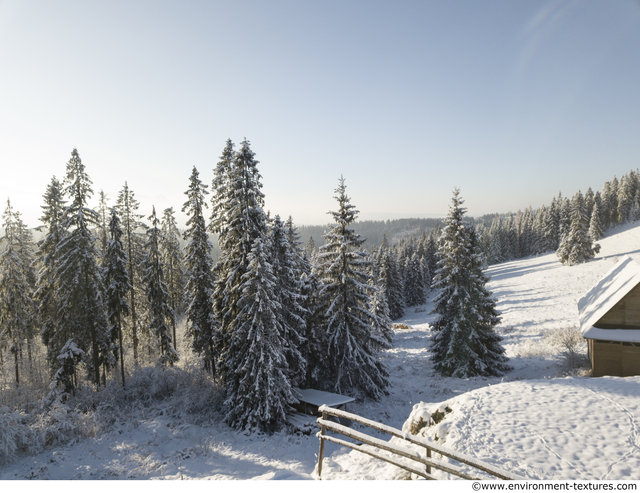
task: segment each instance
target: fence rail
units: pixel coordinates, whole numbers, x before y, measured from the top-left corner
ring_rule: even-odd
[[[433,451],[501,479],[510,480],[519,480],[523,478],[479,460],[438,445],[425,438],[419,437],[351,413],[321,405],[322,417],[316,420],[321,429],[317,435],[320,439],[320,447],[318,461],[318,478],[321,479],[322,467],[324,452],[324,442],[329,441],[358,451],[365,454],[382,460],[426,479],[437,479],[431,475],[432,469],[438,469],[463,479],[481,479],[469,475],[456,466],[431,457]],[[347,419],[399,438],[411,444],[423,447],[426,451],[426,458],[416,451],[398,444],[393,444],[351,429],[328,419],[329,416]],[[366,448],[362,444],[366,444],[418,463],[410,465]],[[356,440],[361,444],[351,442],[328,435],[326,431],[331,431]],[[418,469],[418,464],[425,465],[424,469]]]

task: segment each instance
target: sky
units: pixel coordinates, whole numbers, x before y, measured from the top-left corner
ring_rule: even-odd
[[[640,0],[591,1],[429,0],[182,1],[0,0],[0,212],[8,198],[31,228],[39,224],[43,194],[53,175],[63,178],[72,149],[76,147],[94,184],[94,206],[102,189],[113,205],[126,180],[141,204],[140,213],[182,207],[192,168],[196,167],[207,185],[228,138],[238,145],[248,139],[259,163],[267,209],[300,225],[329,223],[328,211],[336,209],[335,190],[342,175],[361,220],[446,215],[454,187],[459,189],[471,216],[547,205],[560,191],[566,196],[602,187],[604,182],[640,166]]]

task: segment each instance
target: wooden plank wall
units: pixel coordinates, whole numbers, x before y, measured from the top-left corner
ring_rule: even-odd
[[[616,342],[617,341],[606,341],[594,340],[592,346],[590,341],[591,356],[593,376],[597,377],[606,375],[623,377],[628,376],[640,375],[640,344]]]
[[[601,328],[630,328],[635,329],[640,328],[640,284],[634,288],[595,324],[594,327]]]

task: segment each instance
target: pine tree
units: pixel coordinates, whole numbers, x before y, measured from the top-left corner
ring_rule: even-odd
[[[424,279],[422,275],[422,268],[417,253],[413,253],[410,259],[407,257],[405,270],[406,276],[404,285],[406,305],[410,307],[420,305],[426,302]]]
[[[428,268],[430,276],[427,283],[426,283],[429,288],[431,288],[437,267],[437,264],[439,260],[439,256],[437,242],[441,232],[439,227],[436,223],[436,227],[430,231],[428,238],[426,257],[426,265]]]
[[[317,262],[311,259],[311,270],[303,275],[304,308],[308,314],[305,321],[306,331],[301,351],[307,363],[307,371],[304,383],[307,388],[321,388],[327,383],[323,381],[324,376],[329,374],[327,357],[325,351],[328,345],[323,323],[324,314],[320,300],[320,293],[321,285],[319,279],[319,273],[316,267]]]
[[[378,399],[383,395],[388,384],[388,371],[379,358],[371,343],[378,342],[383,346],[384,340],[377,338],[370,328],[375,317],[370,311],[371,303],[368,286],[369,276],[366,271],[370,263],[367,254],[359,249],[366,240],[349,227],[356,218],[358,213],[347,195],[343,177],[336,191],[339,210],[331,213],[336,224],[324,235],[325,243],[321,248],[318,258],[321,284],[320,301],[325,310],[325,323],[328,346],[326,352],[331,374],[325,379],[334,393],[353,393],[356,397],[363,396]]]
[[[164,280],[164,273],[160,250],[160,236],[159,221],[156,215],[154,206],[148,219],[151,225],[147,231],[147,241],[144,246],[146,254],[143,262],[144,270],[143,282],[149,304],[148,308],[150,319],[149,328],[154,334],[159,344],[161,355],[157,361],[165,367],[171,367],[179,359],[172,343],[170,324],[174,323],[175,314],[169,304],[169,295],[167,286]]]
[[[566,265],[575,265],[586,261],[593,258],[599,252],[600,248],[599,244],[593,245],[592,240],[588,233],[589,227],[589,221],[586,215],[586,211],[582,195],[579,191],[573,198],[571,202],[571,225],[569,231],[565,234],[557,251],[557,255],[562,263]]]
[[[139,365],[139,351],[140,335],[139,331],[140,319],[138,307],[142,292],[141,285],[142,248],[144,244],[144,231],[147,227],[141,220],[144,215],[137,213],[140,204],[135,198],[134,192],[128,186],[126,181],[117,198],[116,206],[121,222],[124,234],[123,241],[129,263],[128,268],[128,274],[131,287],[129,294],[129,302],[131,321],[131,334],[133,346],[134,365]]]
[[[34,299],[35,277],[32,266],[33,258],[33,244],[21,220],[18,212],[14,211],[8,199],[7,207],[3,216],[3,226],[5,234],[0,240],[0,245],[4,248],[0,253],[0,352],[8,349],[12,353],[14,360],[16,386],[20,387],[19,357],[22,352],[23,347],[31,343],[35,335],[36,304]]]
[[[558,249],[560,238],[559,226],[560,222],[560,202],[554,197],[545,215],[544,230],[545,242],[548,249],[554,251]]]
[[[310,236],[306,246],[305,249],[308,256],[311,257],[314,255],[315,251],[315,241],[313,240],[313,236]]]
[[[63,227],[67,233],[57,248],[59,261],[56,273],[60,296],[58,312],[58,316],[67,333],[67,337],[74,340],[79,349],[87,354],[86,365],[94,383],[100,385],[100,366],[104,367],[105,372],[113,366],[114,358],[110,351],[110,334],[102,295],[103,291],[101,273],[96,263],[99,253],[89,226],[99,224],[98,214],[86,206],[92,194],[91,181],[75,148],[67,165],[64,192],[71,202],[65,211]]]
[[[371,329],[374,336],[370,343],[375,350],[388,349],[392,347],[393,337],[393,330],[391,327],[391,320],[389,314],[389,310],[384,291],[375,280],[376,279],[372,274],[369,283],[371,294],[371,299],[370,310],[374,317],[372,321]],[[383,345],[379,341],[384,341]]]
[[[108,230],[108,237],[105,258],[104,276],[106,288],[106,300],[110,330],[110,337],[112,344],[114,357],[119,364],[123,388],[125,387],[124,352],[122,326],[123,317],[128,315],[129,309],[127,298],[131,290],[128,268],[129,264],[122,240],[123,232],[116,208],[112,207]]]
[[[216,316],[221,326],[223,341],[223,351],[221,365],[221,376],[225,385],[238,383],[232,378],[235,371],[232,363],[236,358],[229,342],[235,337],[234,332],[241,321],[237,320],[240,312],[239,303],[243,295],[242,289],[243,279],[249,268],[249,255],[257,238],[267,239],[267,217],[263,210],[264,196],[261,190],[260,175],[257,168],[258,163],[248,141],[244,139],[239,151],[234,154],[228,178],[228,189],[223,192],[227,200],[223,221],[217,228],[219,235],[218,239],[221,252],[220,259],[214,270],[217,276],[214,295],[214,307]]]
[[[302,346],[306,329],[306,311],[302,304],[304,300],[303,287],[301,279],[300,259],[289,239],[292,232],[288,231],[278,215],[276,215],[272,223],[270,234],[270,254],[273,271],[276,281],[274,296],[281,303],[280,320],[282,327],[282,336],[289,374],[288,375],[292,385],[298,386],[306,373],[306,361],[300,350]]]
[[[39,267],[35,296],[38,304],[38,317],[40,321],[42,341],[47,348],[47,358],[53,378],[58,362],[57,358],[69,337],[66,327],[60,323],[58,312],[60,305],[59,284],[57,274],[60,250],[59,245],[67,234],[62,225],[66,207],[61,184],[54,175],[43,196],[45,203],[41,220],[43,224],[42,229],[46,229],[44,238],[39,244],[37,255],[37,263]]]
[[[100,242],[101,257],[103,261],[103,267],[104,265],[104,257],[106,253],[108,238],[108,227],[110,216],[110,209],[108,206],[108,198],[102,189],[99,194],[99,204],[97,212],[99,217],[99,224],[96,232]]]
[[[390,250],[386,250],[382,255],[380,260],[379,279],[379,284],[383,291],[388,304],[390,319],[395,320],[401,318],[404,314],[405,303],[404,302],[402,281],[400,275],[394,252]]]
[[[228,227],[228,215],[231,202],[231,195],[232,191],[231,184],[231,180],[234,158],[234,145],[232,141],[228,139],[222,154],[218,162],[214,171],[214,178],[212,184],[212,209],[209,230],[213,233],[224,236]]]
[[[285,421],[285,413],[296,400],[292,394],[288,373],[287,359],[284,352],[285,342],[282,337],[283,329],[280,317],[282,308],[274,295],[278,290],[278,283],[267,256],[267,249],[261,237],[256,237],[251,251],[248,256],[248,270],[242,275],[240,288],[243,295],[238,301],[238,314],[233,322],[233,329],[227,338],[226,381],[227,397],[225,403],[229,410],[225,420],[233,427],[247,429],[257,428],[269,431],[277,428]]]
[[[216,371],[216,363],[220,353],[219,325],[214,314],[212,303],[214,288],[214,280],[212,272],[213,262],[211,255],[212,246],[208,237],[204,217],[204,210],[207,206],[205,199],[207,186],[200,181],[197,169],[193,166],[189,188],[185,193],[189,199],[184,203],[182,210],[189,216],[184,238],[187,242],[185,253],[185,266],[187,278],[186,288],[188,301],[187,316],[188,323],[187,334],[191,339],[193,351],[203,357],[205,369],[213,375]]]
[[[487,279],[482,272],[475,230],[472,225],[465,224],[463,217],[466,210],[456,188],[453,195],[452,201],[441,239],[440,248],[441,257],[433,286],[441,290],[435,300],[433,313],[438,316],[432,327],[434,333],[431,344],[435,369],[442,375],[464,378],[475,376],[500,376],[511,368],[506,365],[507,359],[500,343],[501,339],[493,329],[501,321],[495,308],[495,302],[485,287]]]
[[[599,206],[598,202],[594,202],[590,221],[589,226],[588,235],[592,242],[597,241],[603,237],[602,224],[601,226],[600,217]]]
[[[618,186],[618,204],[616,214],[618,223],[626,223],[629,219],[635,194],[635,190],[633,180],[629,179],[627,175],[622,176]]]
[[[166,282],[169,295],[169,304],[175,315],[172,320],[172,325],[174,349],[177,351],[176,319],[184,310],[184,295],[186,283],[185,273],[180,242],[180,234],[175,220],[173,208],[166,208],[164,212],[162,223],[162,233],[160,236],[160,244],[165,277]]]

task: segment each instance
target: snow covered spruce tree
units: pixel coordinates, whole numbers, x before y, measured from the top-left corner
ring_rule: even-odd
[[[325,346],[322,341],[324,334],[322,327],[322,311],[318,303],[319,283],[317,273],[313,267],[310,255],[315,255],[315,249],[302,249],[300,239],[291,215],[285,224],[288,242],[293,260],[294,276],[298,281],[299,302],[303,309],[304,325],[304,332],[301,341],[300,351],[305,362],[306,375],[302,375],[302,381],[295,380],[291,383],[303,387],[318,387],[317,377],[323,373],[321,369],[323,364],[322,351]]]
[[[182,210],[189,216],[184,238],[187,242],[185,253],[185,266],[187,281],[186,287],[188,304],[187,313],[187,336],[191,338],[192,350],[203,357],[205,369],[213,375],[216,371],[216,362],[220,353],[219,342],[219,325],[216,320],[212,304],[214,288],[214,280],[212,272],[213,262],[211,255],[212,246],[209,240],[204,219],[204,210],[207,206],[205,199],[207,193],[207,186],[200,181],[198,172],[194,165],[191,176],[189,188],[185,193],[189,199],[184,203]]]
[[[217,275],[214,299],[214,304],[216,316],[220,322],[225,346],[228,335],[238,314],[237,304],[242,295],[240,287],[242,277],[248,270],[248,257],[256,238],[265,238],[268,232],[266,215],[264,211],[264,195],[261,191],[262,186],[257,166],[258,162],[250,148],[249,142],[245,138],[239,151],[233,153],[231,163],[229,154],[234,146],[229,140],[216,170],[214,207],[216,215],[212,217],[212,224],[218,237],[221,254],[215,269]],[[224,198],[224,204],[220,203]]]
[[[149,319],[149,329],[155,336],[160,348],[160,356],[157,362],[166,367],[171,367],[178,360],[178,356],[173,346],[171,335],[171,325],[174,320],[174,313],[169,304],[169,295],[167,286],[164,280],[164,273],[159,244],[161,233],[159,227],[159,221],[156,215],[154,206],[151,214],[148,218],[151,224],[147,232],[147,241],[144,246],[146,254],[143,262],[144,270],[143,284],[147,295]]]
[[[589,224],[589,228],[588,232],[589,236],[593,242],[597,241],[604,236],[602,227],[600,219],[600,210],[599,201],[594,201],[591,217]]]
[[[103,273],[106,289],[105,293],[114,359],[120,367],[120,373],[123,387],[125,387],[124,353],[122,326],[124,316],[128,315],[129,309],[127,298],[131,289],[128,272],[128,259],[122,240],[123,232],[117,210],[112,208],[108,229],[108,236],[105,255],[105,264]]]
[[[600,250],[600,244],[593,245],[591,237],[589,234],[589,219],[586,214],[586,208],[582,194],[579,191],[571,200],[570,228],[563,237],[556,253],[559,258],[561,263],[570,266],[585,262],[593,258]]]
[[[47,358],[52,378],[59,367],[57,357],[68,339],[65,327],[61,325],[58,317],[59,299],[57,270],[60,251],[58,246],[67,233],[62,226],[66,207],[60,182],[54,175],[43,196],[45,203],[42,207],[43,213],[40,219],[43,224],[40,229],[45,235],[36,253],[38,272],[35,296],[38,304],[38,311],[41,328],[42,341],[47,348]]]
[[[214,209],[223,196],[227,201],[218,207],[212,221],[219,236],[221,256],[215,270],[217,275],[214,302],[217,317],[222,326],[223,348],[220,364],[220,375],[226,392],[227,422],[236,427],[270,429],[277,427],[284,420],[284,410],[295,400],[290,393],[290,372],[287,357],[296,362],[300,351],[295,345],[296,339],[291,326],[284,327],[285,315],[282,306],[282,285],[273,268],[272,261],[274,249],[268,233],[267,218],[263,210],[264,200],[255,154],[251,151],[249,142],[245,139],[229,161],[232,145],[229,140],[216,170],[215,193],[220,195],[214,202]]]
[[[390,320],[395,320],[403,316],[405,305],[403,293],[403,283],[395,252],[390,249],[381,249],[379,273],[379,280],[380,286],[383,290],[388,305]]]
[[[417,253],[413,253],[411,257],[406,259],[405,264],[404,298],[407,306],[412,307],[426,303],[426,295],[422,267]]]
[[[387,342],[371,329],[377,317],[371,312],[371,302],[368,283],[370,277],[367,272],[370,262],[366,253],[359,248],[366,240],[349,228],[358,214],[347,195],[344,180],[341,176],[339,187],[335,190],[339,208],[337,212],[330,212],[336,224],[324,235],[325,243],[320,249],[317,267],[321,284],[319,300],[324,310],[324,324],[326,332],[326,373],[323,379],[325,387],[333,392],[378,399],[383,395],[388,384],[388,371],[381,361],[375,348],[386,346]]]
[[[169,304],[174,313],[172,321],[173,341],[174,349],[177,351],[176,319],[183,314],[184,308],[184,294],[186,282],[184,266],[180,242],[180,234],[175,220],[173,208],[170,207],[164,210],[162,222],[162,233],[160,236],[160,242],[162,259],[164,266],[165,279],[169,295]]]
[[[7,207],[3,216],[3,226],[5,234],[0,240],[0,246],[2,250],[0,254],[0,351],[9,350],[14,359],[15,379],[16,387],[20,386],[19,360],[24,348],[31,343],[35,335],[36,313],[36,304],[34,299],[35,281],[35,274],[32,267],[34,246],[30,238],[30,234],[22,222],[19,215],[12,207],[8,199]]]
[[[143,291],[141,287],[143,246],[145,241],[144,234],[146,226],[141,220],[144,216],[138,213],[139,205],[134,193],[125,181],[124,187],[118,195],[116,206],[121,222],[123,231],[123,243],[128,257],[128,274],[131,287],[129,294],[129,307],[131,335],[133,346],[134,365],[139,365],[140,323],[140,316],[138,308],[143,297]]]
[[[462,207],[463,201],[459,196],[459,190],[455,188],[450,208],[440,240],[439,253],[441,257],[434,280],[434,287],[440,290],[434,302],[434,313],[438,316],[432,326],[433,332],[431,347],[435,369],[442,375],[463,378],[478,376],[498,376],[511,369],[506,362],[500,336],[493,329],[500,322],[499,314],[495,308],[496,303],[485,286],[487,280],[482,271],[477,238],[473,225],[464,223],[463,218],[466,209]]]
[[[370,311],[375,317],[372,321],[371,330],[376,337],[372,339],[371,343],[375,349],[387,349],[392,347],[393,337],[393,331],[391,327],[391,320],[389,316],[389,310],[384,291],[376,281],[374,276],[372,275],[368,283],[371,291],[371,300]],[[378,340],[384,340],[387,345],[381,346]]]
[[[289,241],[288,231],[278,215],[276,215],[270,229],[270,256],[274,274],[276,279],[275,294],[280,303],[280,319],[282,326],[282,337],[289,370],[288,376],[294,386],[299,386],[306,373],[306,361],[301,351],[303,344],[306,327],[305,319],[306,311],[303,305],[303,286],[302,273],[299,268],[300,260]]]
[[[91,379],[96,385],[100,385],[100,366],[106,371],[113,367],[114,360],[111,350],[110,332],[102,294],[102,280],[101,273],[96,261],[100,256],[95,244],[96,240],[88,226],[99,224],[98,214],[86,205],[92,194],[91,181],[76,149],[73,149],[71,158],[67,164],[64,191],[71,203],[65,210],[63,228],[68,232],[58,246],[58,263],[56,275],[60,294],[58,314],[61,324],[65,329],[67,339],[62,345],[66,344],[68,339],[73,339],[78,348],[87,355],[85,362]]]
[[[232,427],[247,429],[258,428],[265,431],[274,430],[284,422],[289,405],[297,402],[292,393],[286,354],[287,347],[282,335],[286,332],[283,326],[282,307],[277,298],[278,282],[270,264],[268,250],[262,237],[255,237],[253,248],[247,258],[249,264],[247,271],[241,276],[240,287],[242,294],[237,303],[238,312],[227,335],[225,356],[226,396],[225,403],[229,410],[226,419]]]

